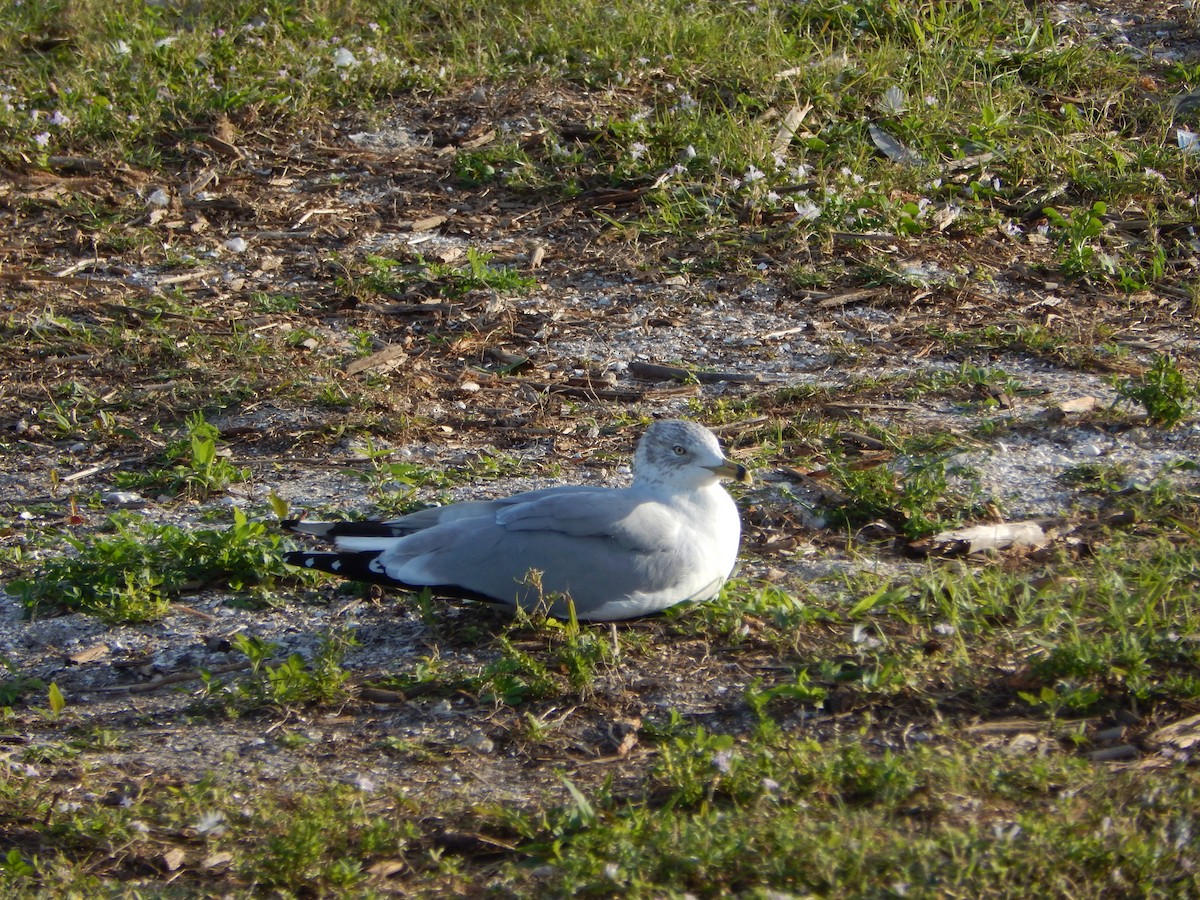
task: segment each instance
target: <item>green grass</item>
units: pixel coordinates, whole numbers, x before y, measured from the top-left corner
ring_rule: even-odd
[[[616,631],[460,614],[420,596],[409,604],[429,642],[372,673],[373,685],[405,695],[395,710],[360,698],[345,661],[356,635],[331,627],[318,656],[276,658],[276,648],[245,631],[235,639],[250,671],[204,681],[169,729],[250,723],[279,757],[129,782],[108,756],[129,736],[87,724],[85,705],[50,681],[0,660],[0,737],[12,737],[12,765],[0,769],[0,889],[12,896],[302,895],[1188,897],[1199,893],[1193,851],[1200,799],[1196,768],[1153,755],[1154,729],[1194,712],[1200,698],[1199,499],[1193,466],[1167,467],[1146,483],[1102,460],[1069,468],[1059,480],[1081,501],[1068,513],[1076,529],[1047,552],[982,562],[913,561],[856,539],[867,524],[908,539],[988,517],[970,472],[956,470],[957,432],[869,414],[870,403],[948,401],[972,416],[993,406],[996,389],[1023,400],[1012,362],[1116,375],[1119,404],[1087,421],[1105,426],[1186,424],[1198,387],[1185,352],[1139,365],[1127,342],[1141,296],[1197,298],[1189,230],[1200,157],[1178,151],[1170,98],[1195,88],[1200,68],[1123,52],[1045,6],[1001,2],[224,1],[149,5],[141,0],[0,3],[0,164],[46,189],[17,185],[7,208],[38,249],[0,260],[3,271],[40,275],[106,255],[132,271],[194,275],[209,266],[199,248],[250,217],[146,221],[149,185],[181,186],[209,165],[219,187],[249,195],[274,179],[296,179],[267,229],[292,228],[295,196],[347,216],[347,238],[407,219],[400,207],[341,210],[358,178],[396,179],[418,215],[448,213],[446,234],[468,244],[463,260],[439,262],[340,240],[288,247],[287,283],[146,293],[104,277],[5,286],[0,361],[13,377],[1,457],[14,469],[53,459],[53,498],[3,508],[0,559],[9,590],[33,616],[80,610],[114,623],[152,623],[203,581],[256,602],[294,602],[278,536],[237,512],[220,528],[183,528],[120,515],[93,534],[42,527],[69,500],[58,473],[84,469],[80,454],[128,453],[117,485],[166,492],[170,512],[247,479],[251,451],[234,464],[213,424],[227,409],[285,413],[255,473],[303,447],[314,456],[347,442],[367,445],[367,463],[353,473],[383,513],[464,483],[528,471],[504,451],[440,471],[388,451],[411,437],[457,440],[503,413],[543,413],[547,397],[497,394],[524,376],[494,378],[466,400],[453,390],[483,352],[555,339],[556,320],[526,297],[539,287],[517,260],[534,238],[600,269],[652,284],[660,276],[778,280],[781,314],[812,315],[807,294],[869,287],[899,324],[877,348],[842,333],[816,338],[838,372],[808,384],[695,399],[690,412],[737,435],[737,448],[767,472],[778,466],[822,465],[835,527],[819,534],[800,528],[757,492],[744,501],[797,546],[759,561],[769,583],[734,580],[714,602]],[[324,155],[337,129],[372,130],[396,119],[438,148],[393,173],[382,155]],[[602,431],[644,424],[648,404],[580,403],[562,415]],[[1098,731],[1131,720],[1128,739],[1147,767],[1090,760]],[[1059,306],[1002,305],[989,293],[1011,257],[1028,265],[1019,288]],[[347,360],[402,345],[412,364],[402,372],[346,373]],[[439,297],[437,314],[411,322],[368,308],[397,296]],[[932,376],[898,375],[874,367],[923,349],[945,358]],[[71,175],[61,156],[101,160],[104,186],[83,177],[57,192],[48,174]],[[856,430],[884,443],[888,460],[862,468],[841,433]],[[214,161],[204,137],[228,128],[244,159]],[[1036,754],[975,729],[1018,721]],[[480,315],[465,299],[472,291],[510,300],[503,316]],[[899,163],[878,151],[872,125],[917,155]],[[456,128],[496,125],[490,142],[458,147]],[[484,731],[495,747],[467,763],[463,732]],[[581,244],[550,239],[537,217],[579,228]],[[812,105],[792,138],[775,142],[793,107]],[[340,717],[357,733],[334,750],[324,737]],[[927,275],[906,259],[926,253],[943,271]],[[930,302],[931,315],[909,328],[901,314]],[[637,741],[598,744],[618,723]],[[484,234],[522,243],[510,256]],[[85,512],[99,507],[98,493],[80,493]]]
[[[531,835],[554,868],[553,891],[567,894],[620,892],[645,897],[667,890],[714,896],[770,890],[819,895],[1011,897],[1014,879],[1026,890],[1053,896],[1074,896],[1084,884],[1099,894],[1130,892],[1143,896],[1184,896],[1197,887],[1196,876],[1171,847],[1171,834],[1186,834],[1193,817],[1179,810],[1196,801],[1197,783],[1179,771],[1150,792],[1133,773],[1099,778],[1085,763],[1055,760],[1030,761],[952,741],[898,753],[868,754],[856,739],[828,744],[791,736],[747,747],[699,730],[662,746],[653,777],[673,815],[665,818],[646,802],[601,800],[582,823],[553,817]],[[1076,786],[1067,796],[1058,787],[1065,782]]]
[[[573,697],[583,700],[590,696],[600,671],[614,664],[618,646],[602,631],[581,626],[576,620],[560,621],[543,617],[533,619],[521,612],[497,634],[490,634],[486,628],[456,626],[454,638],[488,646],[490,658],[483,664],[462,668],[452,667],[433,657],[424,657],[405,670],[378,682],[380,686],[419,696],[451,696],[463,694],[477,698],[483,705],[516,709],[550,698]],[[442,629],[437,608],[425,597],[418,597],[423,617],[432,629]]]
[[[1151,709],[1200,697],[1194,644],[1178,637],[1197,634],[1195,554],[1164,543],[1140,547],[1133,538],[1084,561],[1055,560],[1052,581],[1034,590],[1027,576],[990,567],[965,574],[946,564],[905,582],[870,577],[815,589],[800,604],[792,591],[755,593],[735,584],[719,600],[670,621],[680,640],[703,635],[750,660],[763,650],[792,667],[755,680],[735,706],[756,724],[699,725],[675,712],[654,711],[637,731],[641,746],[654,749],[633,789],[570,781],[532,803],[503,806],[418,803],[384,785],[366,792],[330,785],[297,794],[284,785],[261,790],[228,773],[142,793],[127,807],[63,807],[35,780],[11,770],[0,781],[0,802],[15,818],[42,822],[55,843],[35,850],[23,839],[0,875],[14,892],[100,884],[72,862],[78,855],[152,854],[156,835],[195,835],[196,821],[210,824],[187,844],[197,859],[228,853],[226,871],[255,888],[315,891],[379,887],[368,871],[399,854],[405,862],[401,884],[415,891],[481,884],[470,857],[443,852],[441,826],[423,824],[433,810],[461,833],[487,836],[487,880],[520,894],[536,883],[553,894],[625,892],[639,897],[686,889],[704,896],[769,889],[820,893],[1010,896],[1012,879],[1050,896],[1110,892],[1169,897],[1189,895],[1197,885],[1178,843],[1193,825],[1199,783],[1186,766],[1150,775],[1089,762],[1088,726],[1113,710]],[[422,702],[476,695],[507,740],[531,748],[555,741],[551,719],[564,701],[581,703],[598,665],[639,672],[661,649],[622,633],[618,663],[606,629],[520,622],[494,638],[461,636],[488,660],[475,672],[429,658],[391,684]],[[340,658],[347,636],[332,635],[314,663],[266,663],[272,648],[249,637],[238,642],[253,664],[250,674],[205,690],[206,702],[246,716],[346,702]],[[1033,722],[1020,726],[1053,748],[1028,757],[966,729],[973,711],[1007,706]],[[69,751],[90,780],[88,757],[112,743],[93,739],[37,750],[41,764]],[[410,766],[442,766],[445,752],[419,742],[393,745]],[[861,715],[843,732],[826,708],[836,693]],[[897,730],[893,715],[904,721],[932,707],[938,714],[917,729]],[[74,712],[70,698],[56,714],[68,723]],[[304,747],[298,737],[282,734],[281,747]],[[184,887],[201,875],[189,862]]]
[[[521,274],[511,267],[491,265],[492,255],[468,247],[465,266],[428,262],[418,255],[413,263],[404,264],[396,260],[373,256],[367,258],[369,273],[360,281],[366,289],[385,294],[401,292],[420,286],[431,286],[437,295],[455,299],[460,298],[472,290],[489,289],[501,292],[528,292],[535,284],[534,280]]]
[[[226,528],[185,530],[173,525],[157,525],[133,516],[113,516],[109,523],[113,533],[88,539],[63,536],[63,540],[76,550],[76,555],[47,558],[27,577],[12,580],[7,587],[32,616],[65,609],[87,612],[113,622],[153,621],[165,614],[171,601],[185,589],[221,583],[237,591],[267,592],[277,579],[288,574],[280,558],[282,538],[268,532],[265,523],[249,520],[240,509],[234,508],[232,524]]]
[[[1185,896],[1197,886],[1181,854],[1168,849],[1187,834],[1188,810],[1197,802],[1196,784],[1179,772],[1149,791],[1132,773],[1099,780],[1083,764],[1024,760],[993,751],[949,756],[930,749],[872,759],[850,742],[832,752],[795,737],[750,750],[695,736],[668,744],[653,777],[675,801],[676,815],[664,820],[642,803],[607,799],[568,803],[535,821],[498,813],[485,827],[516,834],[519,850],[506,852],[494,884],[517,890],[532,887],[529,871],[550,864],[539,883],[554,894],[626,892],[633,897],[686,889],[705,897],[767,888],[824,893],[835,890],[864,894],[1010,896],[1012,879],[1053,896],[1072,896],[1083,886],[1106,888],[1095,872],[1120,872],[1117,890],[1158,897]],[[333,891],[363,882],[371,865],[400,853],[411,861],[405,882],[455,871],[431,849],[431,836],[407,816],[406,801],[389,811],[390,798],[365,797],[348,786],[328,787],[284,805],[269,797],[257,797],[247,809],[235,796],[237,786],[217,783],[152,792],[157,803],[140,804],[137,813],[168,835],[199,820],[218,823],[200,839],[204,853],[235,852],[235,866],[244,883],[258,887]],[[143,854],[153,846],[128,827],[133,815],[128,810],[72,816],[49,814],[62,846],[103,849],[119,840]],[[54,885],[57,851],[32,860],[17,853],[3,869],[6,883],[17,890],[38,875]],[[1000,805],[1014,810],[993,818],[972,811]],[[193,820],[180,815],[186,803],[196,811]],[[1066,795],[1059,788],[1066,781],[1080,786]]]
[[[827,464],[834,483],[844,497],[824,510],[834,525],[852,531],[870,523],[883,521],[910,538],[919,538],[947,529],[975,516],[984,504],[969,482],[947,466],[947,455],[941,447],[929,447],[929,453],[904,458],[898,467],[881,464],[861,468],[850,465],[842,458],[832,457]]]
[[[320,648],[310,664],[297,653],[271,665],[269,661],[275,656],[279,646],[244,633],[236,634],[231,644],[250,662],[250,673],[223,683],[204,672],[201,705],[219,708],[228,713],[258,712],[265,708],[329,707],[345,700],[348,695],[345,686],[349,674],[341,665],[345,652],[358,644],[348,631],[338,630],[325,635]]]
[[[229,0],[178,13],[131,3],[73,5],[66,19],[70,45],[34,52],[22,44],[53,33],[61,15],[58,4],[10,6],[2,21],[13,86],[3,124],[10,128],[9,156],[103,150],[157,165],[180,150],[180,136],[202,132],[220,115],[303,119],[325,109],[368,109],[391,97],[454,91],[458,78],[482,78],[513,83],[560,79],[647,93],[646,107],[614,110],[587,145],[547,142],[535,152],[494,147],[461,155],[454,165],[466,185],[494,181],[571,193],[588,187],[645,182],[676,172],[654,189],[642,228],[653,234],[713,226],[788,213],[797,197],[775,189],[813,176],[818,186],[799,197],[814,210],[805,228],[923,233],[939,203],[961,206],[966,228],[987,227],[1039,184],[1067,184],[1061,199],[1102,211],[1136,198],[1158,220],[1184,215],[1187,158],[1173,149],[1164,104],[1136,89],[1138,70],[1128,55],[1110,51],[1020,4],[899,4],[894,2],[730,5],[714,3],[577,4],[568,16],[520,3],[376,3],[256,6]],[[1067,274],[1092,274],[1128,286],[1138,277],[1164,277],[1155,256],[1179,251],[1168,240],[1116,247],[1094,214],[1051,211]],[[763,113],[788,109],[800,97],[813,104],[804,137],[773,157],[774,121]],[[899,167],[877,154],[865,130],[870,117],[930,162],[923,166]],[[974,181],[935,180],[933,162],[983,153],[996,154]],[[1117,260],[1107,273],[1093,262],[1104,255]],[[337,66],[337,51],[351,53],[356,64]],[[1168,70],[1163,81],[1186,80],[1186,71]]]

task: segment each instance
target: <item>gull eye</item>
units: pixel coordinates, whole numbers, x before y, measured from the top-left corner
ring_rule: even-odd
[[[673,453],[678,456],[684,456],[687,454],[687,450],[681,445],[676,445],[672,447]]]

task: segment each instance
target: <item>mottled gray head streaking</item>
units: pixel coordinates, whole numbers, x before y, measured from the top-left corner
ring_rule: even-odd
[[[633,466],[635,484],[659,484],[685,487],[710,481],[716,476],[723,475],[739,481],[749,481],[749,476],[744,467],[731,463],[724,458],[719,442],[711,431],[693,422],[681,420],[660,420],[651,424],[637,446]]]
[[[544,607],[551,615],[595,621],[616,620],[650,614],[683,602],[699,602],[715,597],[735,565],[740,533],[739,511],[719,481],[723,477],[749,482],[745,467],[725,459],[715,435],[697,424],[683,421],[657,421],[644,434],[635,453],[633,483],[628,487],[558,486],[495,500],[478,500],[427,509],[387,522],[284,522],[291,530],[333,541],[337,551],[287,553],[286,562],[354,579],[413,589],[430,588],[436,595],[484,600],[531,610]]]

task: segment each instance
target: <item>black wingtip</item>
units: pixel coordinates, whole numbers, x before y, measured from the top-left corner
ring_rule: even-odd
[[[368,520],[364,521],[310,522],[298,519],[281,520],[281,527],[294,533],[304,534],[328,540],[334,540],[340,537],[385,538],[392,538],[405,536],[415,530],[395,523]]]
[[[513,605],[494,597],[456,585],[415,585],[400,581],[387,575],[376,561],[382,551],[311,552],[307,551],[292,551],[284,554],[283,560],[286,564],[305,569],[319,571],[351,580],[362,581],[413,592],[418,592],[428,589],[435,596],[448,599],[472,600],[490,604]]]
[[[320,571],[352,580],[365,581],[395,586],[396,581],[385,574],[376,562],[380,551],[344,552],[324,552],[292,551],[284,554],[283,560],[286,564],[306,569]]]

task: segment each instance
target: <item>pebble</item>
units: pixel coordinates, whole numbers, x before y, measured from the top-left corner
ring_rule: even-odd
[[[474,732],[462,742],[462,746],[475,752],[481,754],[489,754],[494,752],[495,747],[494,743],[491,739],[481,732]]]
[[[137,492],[123,491],[110,491],[103,495],[101,501],[103,505],[121,509],[136,509],[144,507],[147,502],[145,498]]]

